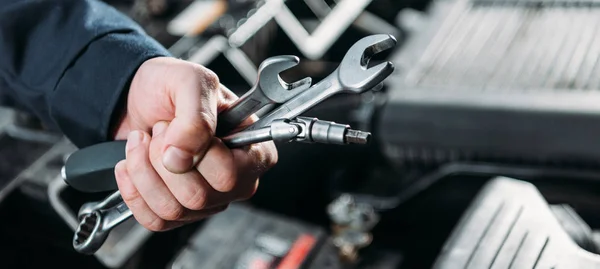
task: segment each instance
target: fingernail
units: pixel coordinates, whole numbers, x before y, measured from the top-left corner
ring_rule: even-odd
[[[186,171],[191,168],[193,161],[193,156],[189,153],[174,146],[169,146],[165,152],[163,159],[163,163],[166,168],[172,172],[177,173],[182,173]]]
[[[153,132],[153,136],[159,135],[160,134],[164,132],[168,126],[168,123],[163,121],[156,123],[153,127],[152,134]]]
[[[132,150],[133,149],[139,145],[142,141],[142,133],[139,131],[133,131],[131,132],[130,132],[127,138],[126,149],[128,151]]]

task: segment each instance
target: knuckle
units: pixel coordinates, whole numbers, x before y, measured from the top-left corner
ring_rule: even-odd
[[[190,70],[193,73],[191,77],[195,78],[195,82],[201,85],[203,89],[212,91],[216,91],[219,87],[220,83],[220,80],[217,74],[213,71],[201,65],[194,64]]]
[[[220,80],[216,73],[209,69],[205,69],[203,73],[204,73],[204,87],[207,89],[213,90],[217,90],[219,88]]]
[[[141,197],[137,190],[136,190],[132,188],[131,189],[127,188],[121,188],[119,191],[124,202],[130,207],[131,207],[137,203],[141,198]]]
[[[128,160],[128,169],[132,176],[134,176],[138,173],[144,170],[146,165],[144,162],[137,159],[130,159],[132,160]]]
[[[145,155],[144,152],[136,151],[135,150],[129,153],[128,152],[127,161],[127,169],[130,175],[133,176],[138,172],[143,171],[148,168],[149,164],[148,156]]]
[[[161,219],[169,221],[174,221],[178,220],[182,218],[185,212],[185,210],[182,206],[177,203],[169,202],[164,202],[159,205],[159,206],[156,213]]]
[[[183,126],[181,132],[187,135],[195,137],[199,136],[206,137],[207,139],[214,136],[216,128],[216,123],[212,116],[206,114],[206,112],[200,112],[198,120],[189,123]]]
[[[247,200],[253,197],[256,193],[258,185],[258,178],[251,182],[255,183],[246,188],[245,189],[241,194],[240,199],[245,200]]]
[[[278,161],[278,156],[276,152],[274,153],[268,153],[267,156],[264,161],[265,163],[265,167],[268,169],[270,169],[276,165]]]
[[[277,164],[278,160],[278,153],[276,148],[273,142],[269,142],[268,145],[265,145],[265,150],[267,157],[265,158],[266,164],[269,167],[267,168],[271,168]]]
[[[147,229],[154,232],[159,232],[163,231],[167,229],[167,221],[157,217],[158,218],[153,218],[148,221],[146,221],[142,223],[141,224]]]
[[[215,118],[210,115],[206,112],[202,112],[200,115],[199,119],[196,124],[198,125],[194,128],[198,128],[201,133],[205,133],[209,135],[209,137],[213,137],[215,135],[216,125],[217,124]]]
[[[183,195],[181,199],[182,203],[183,206],[191,210],[200,210],[204,209],[207,205],[207,194],[205,189],[201,187],[197,187],[199,188],[196,188],[192,191],[190,191]]]
[[[130,187],[132,188],[126,187],[120,187],[119,189],[121,196],[123,200],[130,208],[134,208],[143,200],[141,196],[135,187]]]
[[[258,144],[252,148],[252,154],[251,154],[254,158],[256,162],[257,166],[257,172],[261,173],[271,168],[277,164],[278,160],[278,155],[273,143],[271,141],[267,143]]]
[[[237,179],[236,175],[235,170],[234,168],[230,169],[225,169],[221,170],[216,173],[214,182],[214,186],[211,186],[216,190],[222,192],[229,192],[233,191],[236,187]]]

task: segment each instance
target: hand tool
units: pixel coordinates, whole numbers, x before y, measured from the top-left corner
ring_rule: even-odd
[[[310,87],[312,79],[308,77],[293,83],[285,83],[278,74],[299,64],[299,58],[295,56],[283,55],[285,56],[277,56],[269,58],[262,62],[258,69],[258,74],[256,83],[252,88],[237,100],[227,109],[218,115],[218,120],[217,135],[226,135],[241,123],[247,118],[265,106],[271,104],[280,104],[285,102]]]
[[[364,38],[351,47],[338,68],[324,80],[308,89],[297,90],[298,93],[285,95],[286,98],[293,97],[241,132],[232,134],[222,139],[232,148],[269,140],[344,144],[353,143],[366,144],[369,140],[371,134],[350,129],[348,125],[297,116],[334,94],[343,92],[358,93],[378,87],[385,78],[392,73],[394,67],[390,61],[368,68],[369,61],[375,54],[393,47],[397,43],[393,36],[387,35],[377,35]],[[77,151],[69,157],[62,171],[64,179],[70,185],[81,191],[93,192],[111,190],[106,187],[112,184],[112,189],[118,189],[114,180],[114,166],[125,157],[125,141],[114,141],[100,144]],[[76,250],[82,253],[94,253],[103,243],[111,229],[133,215],[117,191],[100,203],[84,205],[80,211],[81,224],[75,235],[73,244]],[[282,91],[290,88],[282,86],[275,78],[279,79],[278,74],[271,74],[272,78],[268,80],[280,86],[276,87],[263,87],[261,91]],[[282,71],[283,63],[271,71]],[[304,85],[310,80],[304,79],[297,83]],[[249,117],[240,113],[238,119]],[[235,106],[245,106],[241,101]],[[110,181],[114,183],[99,183]],[[297,89],[297,85],[291,87]],[[291,66],[289,61],[287,66]]]
[[[93,254],[103,245],[109,234],[112,229],[131,217],[132,213],[122,198],[118,190],[100,202],[90,203],[84,204],[79,211],[78,216],[80,223],[74,235],[73,242],[74,249],[80,253],[85,254]]]
[[[318,104],[329,97],[339,93],[352,93],[357,94],[371,89],[375,87],[379,84],[393,72],[394,68],[393,64],[388,61],[369,68],[368,65],[371,58],[375,55],[381,52],[389,49],[395,46],[397,41],[392,35],[371,35],[360,40],[353,45],[348,51],[336,70],[317,84],[302,92],[259,119],[256,123],[245,129],[249,131],[259,129],[268,126],[274,119],[290,119],[295,117]]]
[[[299,117],[292,120],[282,119],[274,120],[270,126],[250,131],[235,133],[223,138],[222,141],[230,147],[252,144],[272,140],[278,142],[286,142],[295,141],[309,143],[342,144],[367,144],[370,139],[371,133],[357,130],[352,130],[349,125],[338,124],[334,122],[318,120],[317,118]]]

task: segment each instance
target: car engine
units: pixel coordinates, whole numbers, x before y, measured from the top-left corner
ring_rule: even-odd
[[[224,0],[106,0],[138,23],[177,58],[204,65],[219,75],[221,82],[240,97],[256,83],[260,63],[271,56],[296,55],[300,64],[280,74],[284,81],[296,81],[308,75],[316,84],[337,68],[349,48],[363,37],[384,33],[395,37],[398,45],[372,59],[372,65],[389,60],[396,68],[378,89],[362,93],[334,95],[302,115],[345,124],[373,135],[366,145],[336,145],[312,143],[277,143],[279,162],[260,179],[260,188],[250,200],[233,203],[227,210],[201,221],[166,232],[151,232],[131,218],[114,229],[98,251],[89,256],[74,251],[72,239],[80,221],[76,213],[85,202],[103,200],[110,192],[85,193],[67,184],[60,171],[76,148],[64,135],[46,129],[40,121],[20,108],[5,106],[0,112],[0,243],[6,249],[0,253],[0,268],[74,267],[124,269],[179,268],[272,269],[452,269],[456,268],[533,269],[600,269],[600,13],[597,0]]]

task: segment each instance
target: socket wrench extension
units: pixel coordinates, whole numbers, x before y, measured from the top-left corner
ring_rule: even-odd
[[[350,126],[329,121],[318,120],[317,118],[299,117],[291,120],[283,119],[278,119],[272,122],[270,126],[255,130],[241,133],[236,133],[223,138],[224,143],[229,146],[244,144],[252,144],[272,140],[278,142],[289,142],[293,141],[309,143],[340,144],[338,145],[351,144],[366,144],[370,142],[371,134],[368,132],[350,129]]]

